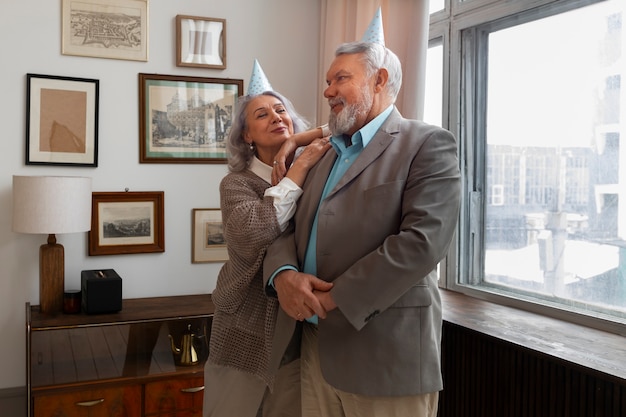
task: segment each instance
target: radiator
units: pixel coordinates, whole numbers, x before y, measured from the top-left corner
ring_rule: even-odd
[[[442,364],[445,389],[440,393],[439,417],[626,417],[626,381],[594,372],[546,355],[449,323],[444,321],[442,345]]]

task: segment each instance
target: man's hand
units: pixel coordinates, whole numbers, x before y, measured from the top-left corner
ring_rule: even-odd
[[[278,295],[278,299],[281,307],[289,316],[297,320],[301,321],[316,314],[321,318],[326,318],[326,310],[314,292],[328,292],[332,287],[332,283],[324,281],[312,275],[290,270],[286,270],[281,272],[274,278],[273,283]]]
[[[330,292],[326,291],[320,291],[314,290],[314,294],[318,299],[320,303],[326,312],[329,312],[337,308],[337,306],[332,298]],[[322,317],[320,318],[324,318],[326,317]]]

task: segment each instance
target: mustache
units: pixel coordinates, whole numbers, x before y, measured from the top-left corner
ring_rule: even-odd
[[[336,97],[338,98],[329,99],[328,102],[329,106],[331,107],[338,104],[341,104],[345,106],[346,103],[345,102],[343,98],[342,98]]]

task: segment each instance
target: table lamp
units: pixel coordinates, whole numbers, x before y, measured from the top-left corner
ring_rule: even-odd
[[[13,232],[36,234],[48,234],[47,244],[43,244],[40,248],[39,260],[40,272],[40,311],[45,314],[53,314],[62,311],[64,291],[64,247],[56,242],[56,234],[82,232],[89,231],[91,227],[91,205],[92,199],[91,178],[85,177],[53,176],[19,176],[13,175],[13,217],[12,228]]]

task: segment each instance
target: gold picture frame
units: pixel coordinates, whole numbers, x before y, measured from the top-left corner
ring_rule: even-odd
[[[127,60],[148,61],[148,40],[149,34],[148,21],[148,0],[62,0],[62,54],[78,56]]]
[[[164,224],[164,191],[144,192],[92,192],[92,223],[89,235],[89,256],[105,255],[165,252]]]
[[[224,262],[228,260],[228,255],[223,232],[222,214],[220,209],[202,208],[194,208],[192,212],[192,263],[220,262]]]
[[[182,67],[193,67],[215,69],[226,69],[226,19],[181,15],[176,15],[176,65]]]

